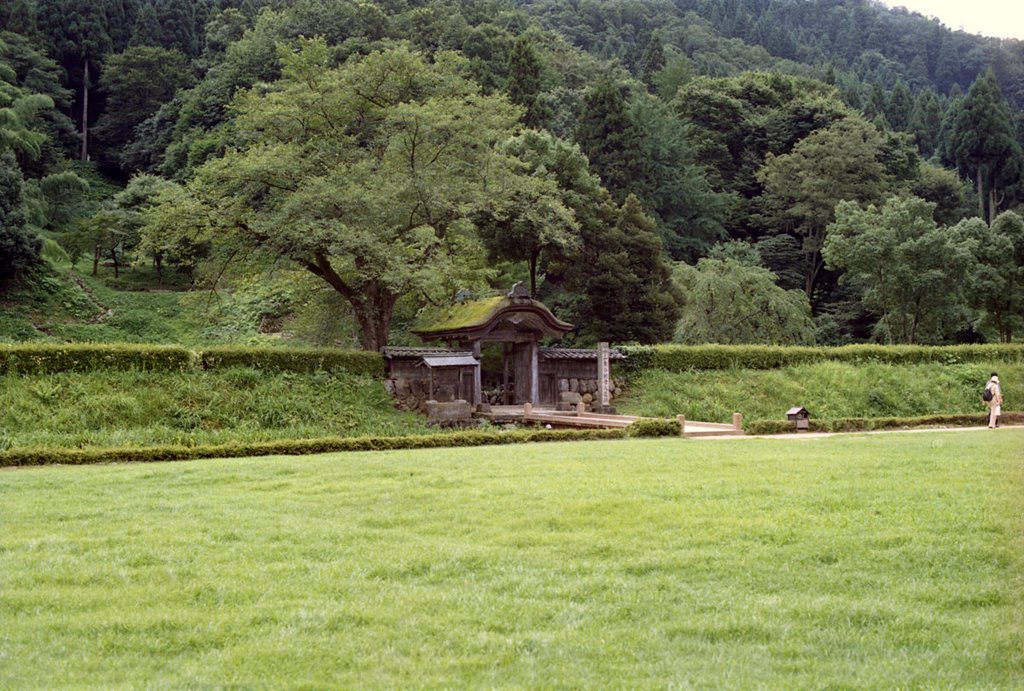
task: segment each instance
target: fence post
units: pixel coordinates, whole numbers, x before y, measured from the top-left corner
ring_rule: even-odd
[[[679,424],[680,430],[680,436],[685,436],[685,425],[686,421],[685,416],[681,414],[676,416],[676,418]]]
[[[732,417],[734,433],[735,432],[738,434],[742,433],[742,414],[738,412],[734,412]]]

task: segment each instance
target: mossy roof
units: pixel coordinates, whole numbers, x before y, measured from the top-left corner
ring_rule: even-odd
[[[498,321],[510,312],[526,312],[534,315],[531,319],[535,325],[552,335],[560,336],[573,328],[571,324],[560,321],[542,303],[528,298],[501,296],[463,302],[452,306],[438,322],[412,330],[423,338],[451,337],[480,335],[487,332]]]
[[[453,331],[480,326],[486,323],[492,315],[502,308],[510,300],[503,296],[495,296],[489,298],[467,301],[451,306],[440,321],[416,330],[417,333],[422,332]]]

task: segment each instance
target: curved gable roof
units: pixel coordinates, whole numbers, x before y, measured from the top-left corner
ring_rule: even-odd
[[[562,338],[574,326],[556,318],[547,307],[540,302],[520,295],[515,290],[507,296],[465,302],[453,306],[443,320],[433,325],[412,331],[425,340],[447,339],[452,340],[483,340],[498,331],[505,333],[512,331],[556,338]]]

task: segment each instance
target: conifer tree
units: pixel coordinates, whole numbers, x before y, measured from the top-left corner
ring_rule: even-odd
[[[626,101],[620,88],[610,81],[605,81],[588,92],[576,132],[576,140],[589,161],[591,168],[601,179],[604,185],[618,202],[624,200],[633,182],[645,178],[644,161],[642,153],[641,134],[631,119],[626,109]]]
[[[653,79],[655,74],[665,67],[666,63],[666,59],[662,42],[658,33],[653,33],[647,45],[641,61],[640,79],[651,88],[654,84]]]
[[[952,133],[952,150],[958,162],[967,168],[974,179],[977,191],[979,216],[991,223],[997,214],[998,207],[1002,200],[1000,194],[1002,186],[1006,184],[1006,173],[1011,173],[1021,154],[1020,146],[1017,142],[1008,107],[991,70],[975,81],[957,110]]]
[[[509,55],[507,91],[512,102],[522,106],[526,109],[522,122],[529,127],[539,127],[543,118],[543,114],[538,102],[538,96],[541,90],[541,64],[531,42],[526,37],[520,36],[513,45]]]

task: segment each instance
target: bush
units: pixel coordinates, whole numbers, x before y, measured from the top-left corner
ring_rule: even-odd
[[[238,367],[307,373],[316,371],[343,372],[380,378],[385,370],[383,360],[378,353],[330,349],[286,349],[242,347],[223,347],[194,352],[179,346],[158,346],[127,344],[0,344],[0,374],[54,373],[72,371],[79,372],[105,370],[183,371],[201,367],[208,370]]]
[[[231,367],[247,367],[268,370],[301,372],[330,371],[343,371],[353,374],[382,377],[384,372],[383,358],[375,352],[331,349],[281,349],[242,347],[219,347],[204,349],[200,355],[203,369],[219,369]]]
[[[887,346],[866,344],[831,348],[813,347],[707,345],[699,346],[666,345],[644,346],[622,346],[618,348],[628,356],[623,368],[631,373],[649,369],[658,369],[674,372],[697,370],[747,369],[771,369],[826,360],[846,362],[869,362],[893,364],[916,364],[931,363],[954,364],[995,361],[1010,362],[1024,362],[1024,346],[1017,344],[962,345],[956,346]]]
[[[631,437],[656,437],[677,436],[681,436],[681,427],[678,420],[668,419],[638,419],[630,424],[626,429],[626,436]]]
[[[908,429],[926,427],[950,427],[979,426],[987,424],[988,414],[969,414],[965,415],[938,415],[915,417],[859,418],[845,418],[830,420],[810,420],[810,432],[853,432],[879,430]],[[752,435],[761,435],[795,433],[796,429],[792,422],[779,420],[758,420],[747,423],[745,432]],[[1000,421],[1009,424],[1024,424],[1024,413],[1004,413]]]
[[[173,346],[106,345],[98,344],[19,344],[15,345],[0,345],[0,374],[48,374],[71,371],[80,372],[105,370],[185,371],[195,366],[196,358],[195,354],[184,348]]]
[[[26,466],[56,464],[78,465],[119,462],[156,462],[220,458],[278,455],[303,455],[332,452],[391,450],[496,445],[501,444],[608,439],[619,439],[625,436],[622,430],[524,430],[508,432],[478,431],[453,432],[448,434],[384,437],[329,437],[313,439],[198,446],[189,447],[177,445],[143,447],[92,449],[21,449],[0,451],[0,467]]]

